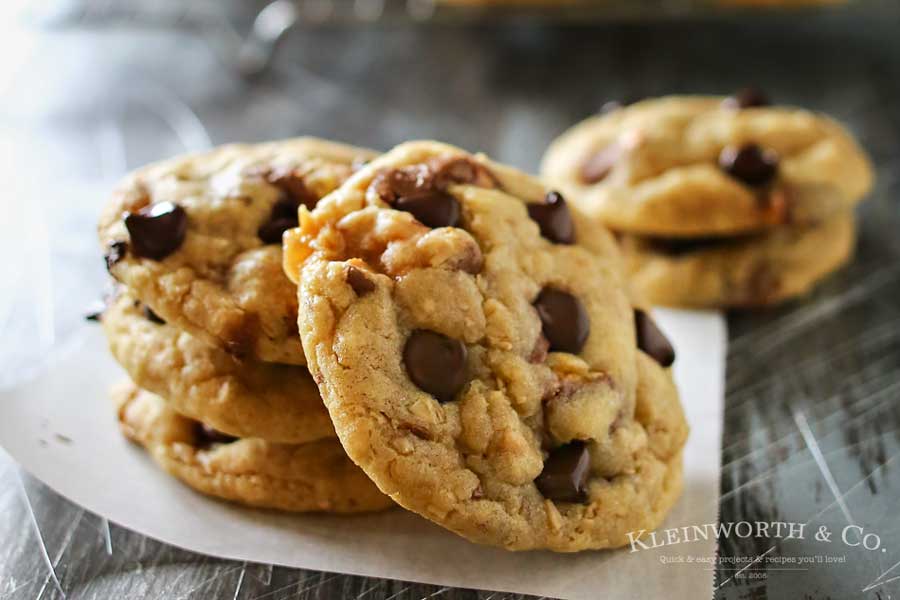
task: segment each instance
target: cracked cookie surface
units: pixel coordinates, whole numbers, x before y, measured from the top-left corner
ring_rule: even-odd
[[[161,396],[179,413],[237,437],[256,437],[272,442],[297,444],[335,436],[334,430],[315,383],[306,368],[301,366],[238,360],[223,350],[206,344],[186,332],[165,323],[125,291],[119,291],[102,315],[101,322],[112,354],[138,386]]]
[[[231,145],[150,165],[130,174],[119,186],[100,218],[99,235],[110,273],[167,322],[241,358],[303,365],[305,361],[296,331],[296,291],[281,270],[281,232],[295,225],[297,205],[311,205],[340,184],[352,171],[354,162],[372,158],[371,151],[311,138],[297,139],[254,145]]]
[[[656,527],[680,493],[681,449],[688,431],[669,371],[656,361],[672,362],[654,349],[655,360],[638,348],[639,339],[661,337],[632,308],[625,293],[619,258],[573,244],[586,233],[568,213],[565,200],[531,177],[478,156],[435,142],[413,142],[399,146],[366,166],[310,212],[301,210],[300,227],[285,235],[285,271],[299,282],[299,328],[308,360],[341,441],[351,458],[396,502],[474,541],[518,550],[544,548],[565,552],[627,544],[626,532]],[[654,348],[671,347],[657,338]]]
[[[823,223],[803,226],[786,226],[748,237],[695,240],[663,240],[624,234],[620,238],[622,250],[631,285],[637,296],[653,304],[686,307],[744,307],[768,305],[805,294],[821,279],[847,262],[852,256],[856,235],[852,212],[831,217]]]
[[[349,460],[337,440],[331,439],[296,445],[270,443],[257,438],[235,439],[205,427],[199,422],[179,415],[161,398],[128,382],[113,388],[112,394],[123,435],[142,446],[163,469],[189,486],[205,494],[251,506],[297,512],[319,511],[345,513],[375,511],[390,508],[394,504]]]
[[[866,155],[843,126],[824,115],[796,108],[751,105],[741,109],[732,98],[689,96],[645,100],[580,122],[554,141],[543,157],[542,173],[588,215],[596,216],[612,229],[636,234],[675,237],[738,234],[785,224],[814,223],[852,208],[871,188],[874,173]]]

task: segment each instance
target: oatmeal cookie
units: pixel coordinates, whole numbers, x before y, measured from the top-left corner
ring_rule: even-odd
[[[128,382],[112,390],[122,433],[128,438],[144,447],[162,468],[191,487],[205,494],[247,505],[297,512],[318,511],[349,513],[381,510],[394,505],[346,456],[337,440],[323,440],[297,445],[277,444],[254,438],[237,439],[210,428],[197,421],[180,416],[161,398]]]
[[[738,238],[711,238],[688,240],[655,239],[627,234],[621,235],[621,244],[632,287],[637,296],[653,304],[681,307],[746,307],[768,305],[805,294],[821,279],[847,262],[852,255],[856,236],[852,212],[831,217],[822,224],[799,226],[784,226],[764,233]]]
[[[646,313],[634,310],[627,297],[618,259],[577,245],[579,235],[563,197],[527,175],[456,148],[433,142],[412,142],[400,146],[366,166],[310,212],[301,209],[300,226],[285,235],[285,270],[299,282],[299,328],[310,367],[347,454],[396,502],[471,540],[516,550],[546,548],[565,552],[627,544],[626,532],[656,527],[678,496],[681,484],[681,450],[687,431],[676,390],[666,369],[675,358],[671,347]]]
[[[110,273],[167,322],[239,357],[294,364],[305,364],[296,328],[296,291],[281,271],[281,233],[295,224],[298,205],[314,206],[317,200],[339,185],[352,171],[354,162],[373,157],[373,152],[309,137],[256,145],[227,145],[205,153],[184,156],[145,167],[128,176],[115,191],[99,222],[99,235]]]
[[[850,210],[871,188],[874,173],[865,153],[843,127],[824,115],[796,108],[769,106],[763,94],[744,92],[730,98],[689,96],[645,100],[583,121],[554,141],[543,158],[542,173],[574,203],[615,230],[644,235],[676,237],[734,235],[786,224],[816,223],[832,215]]]
[[[176,411],[189,418],[202,421],[218,430],[234,436],[260,438],[270,442],[298,444],[335,436],[333,427],[315,384],[306,367],[238,360],[220,348],[207,345],[190,334],[164,322],[160,317],[125,291],[118,291],[100,319],[112,354],[138,386],[165,398]]]

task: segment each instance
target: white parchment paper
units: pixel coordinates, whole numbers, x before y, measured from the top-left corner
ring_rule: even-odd
[[[241,508],[198,495],[155,467],[147,455],[120,436],[106,389],[123,375],[108,354],[100,328],[87,325],[74,344],[60,352],[52,367],[35,380],[0,394],[0,443],[22,466],[53,489],[91,511],[118,524],[164,542],[208,555],[295,567],[463,587],[505,591],[571,599],[622,598],[681,598],[693,600],[712,597],[713,565],[690,559],[715,556],[715,540],[671,545],[633,552],[628,549],[563,555],[546,552],[513,553],[472,544],[402,509],[374,516],[340,517],[317,515],[300,516]],[[726,337],[723,317],[714,313],[658,310],[655,318],[677,348],[675,375],[692,429],[685,453],[685,493],[663,527],[671,528],[717,522]]]

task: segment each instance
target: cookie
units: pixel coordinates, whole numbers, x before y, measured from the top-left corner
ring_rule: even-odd
[[[373,152],[309,137],[256,145],[229,145],[205,153],[184,156],[145,167],[125,178],[102,214],[99,225],[99,236],[110,273],[165,321],[239,357],[293,364],[305,364],[296,329],[296,291],[281,271],[281,232],[295,225],[297,205],[313,205],[350,175],[355,161],[370,159]]]
[[[653,304],[681,307],[746,307],[768,305],[805,294],[821,279],[847,262],[852,255],[856,236],[852,212],[834,216],[819,225],[785,226],[760,234],[736,238],[708,238],[696,240],[674,240],[656,239],[625,234],[621,236],[622,249],[633,289],[638,296]]]
[[[382,510],[393,505],[347,457],[337,440],[330,439],[296,445],[277,444],[254,438],[237,439],[209,428],[199,422],[179,415],[163,399],[128,382],[114,389],[113,394],[121,430],[126,437],[144,447],[162,468],[191,487],[205,494],[251,506],[298,512],[319,511],[346,513]]]
[[[645,235],[676,237],[735,235],[787,224],[814,223],[852,208],[871,188],[873,176],[869,159],[846,130],[826,116],[801,109],[769,106],[763,94],[745,91],[731,98],[676,96],[643,101],[587,119],[554,141],[543,158],[541,173],[587,213],[597,217],[614,230]]]
[[[545,548],[566,552],[627,544],[626,532],[655,527],[680,493],[680,450],[687,433],[676,392],[662,364],[672,364],[671,347],[644,313],[635,313],[626,296],[618,259],[582,247],[564,198],[529,176],[476,155],[435,142],[414,142],[398,146],[354,175],[312,211],[301,210],[299,228],[285,234],[285,270],[299,281],[299,327],[309,364],[343,445],[351,458],[396,502],[471,540],[516,550]],[[638,341],[657,358],[651,359],[638,348]]]
[[[222,349],[207,345],[188,333],[168,324],[125,291],[121,291],[110,302],[101,319],[111,352],[137,385],[166,399],[177,412],[234,436],[260,438],[270,442],[298,444],[335,436],[333,427],[314,381],[305,367],[252,361],[239,361]]]

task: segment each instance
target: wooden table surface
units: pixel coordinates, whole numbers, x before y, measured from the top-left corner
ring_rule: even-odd
[[[383,24],[298,29],[283,39],[270,70],[250,80],[235,69],[234,33],[194,15],[145,21],[136,14],[107,21],[101,13],[66,14],[5,34],[24,45],[0,64],[0,137],[6,145],[4,181],[23,181],[41,197],[40,206],[19,207],[14,194],[4,198],[4,212],[40,221],[42,234],[25,250],[0,240],[6,264],[0,270],[0,384],[8,386],[40,366],[74,329],[105,281],[90,222],[103,197],[89,207],[66,205],[64,191],[87,182],[107,181],[147,161],[206,144],[317,134],[383,149],[408,138],[439,138],[532,170],[552,137],[608,100],[681,92],[726,93],[750,82],[762,86],[776,101],[824,110],[850,125],[879,167],[877,188],[860,211],[861,233],[856,259],[808,298],[777,309],[730,315],[721,508],[722,522],[789,521],[840,531],[850,525],[878,535],[882,546],[873,552],[856,545],[829,549],[845,559],[838,564],[757,564],[741,572],[740,557],[794,557],[823,553],[813,538],[777,543],[767,538],[730,536],[721,543],[717,598],[900,598],[900,201],[900,12],[888,2],[858,2],[848,9],[759,16],[713,17],[571,27],[528,21],[462,26]],[[164,545],[110,524],[51,492],[0,451],[0,599],[49,598],[408,599],[512,598],[517,596],[298,570],[208,558]],[[248,7],[232,12],[238,31],[246,31]],[[9,218],[0,233],[25,226]],[[157,16],[167,3],[147,3]]]

